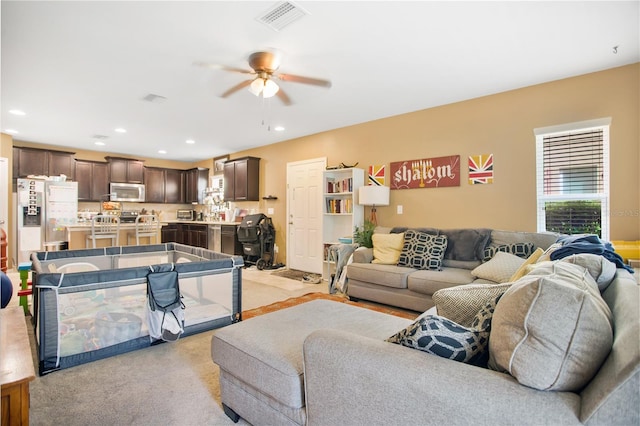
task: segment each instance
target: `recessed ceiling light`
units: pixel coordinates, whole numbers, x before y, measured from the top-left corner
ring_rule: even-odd
[[[277,131],[284,131],[285,129],[285,127],[281,126],[278,126],[274,127],[274,130]]]
[[[5,129],[5,132],[9,134],[18,134],[19,132],[17,130],[11,129]]]
[[[161,154],[165,154],[168,152],[165,150],[159,150],[158,153]]]
[[[10,113],[14,115],[22,116],[26,115],[26,113],[20,110],[14,109],[10,110],[9,109],[9,114]]]
[[[126,129],[122,128],[118,128],[114,129],[115,132],[122,133],[126,133],[127,131]]]
[[[190,139],[188,140],[186,140],[185,143],[190,144],[195,144],[195,141]]]
[[[94,142],[94,144],[100,146],[104,146],[105,144],[105,143],[101,141],[98,141]]]

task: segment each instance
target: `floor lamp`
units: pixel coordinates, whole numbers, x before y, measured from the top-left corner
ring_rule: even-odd
[[[385,206],[389,205],[390,192],[390,188],[385,186],[371,185],[363,186],[359,188],[359,205],[371,206],[371,216],[370,221],[377,226],[376,206]]]

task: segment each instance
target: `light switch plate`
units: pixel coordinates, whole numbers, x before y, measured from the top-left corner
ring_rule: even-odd
[[[274,208],[268,208],[267,210],[267,214],[269,215],[273,215],[274,213]]]
[[[401,215],[402,213],[403,215],[403,205],[397,205],[397,214]]]

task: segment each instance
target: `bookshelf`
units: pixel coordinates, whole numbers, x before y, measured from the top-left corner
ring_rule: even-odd
[[[331,245],[339,244],[339,238],[352,237],[356,226],[362,226],[364,221],[364,207],[358,204],[357,196],[358,188],[364,185],[364,170],[357,168],[346,168],[342,169],[328,170],[323,172],[324,191],[323,196],[323,240],[325,268],[323,268],[323,279],[329,279],[333,268],[327,258],[328,249]]]

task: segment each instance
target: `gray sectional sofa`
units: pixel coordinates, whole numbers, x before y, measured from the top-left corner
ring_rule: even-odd
[[[373,249],[359,248],[354,252],[353,261],[347,268],[347,294],[353,300],[362,299],[399,307],[418,312],[423,312],[434,306],[433,294],[440,289],[471,283],[493,283],[489,280],[478,278],[471,272],[483,262],[489,253],[494,253],[498,246],[510,247],[516,244],[529,244],[529,250],[539,248],[546,249],[558,239],[558,235],[551,233],[536,233],[496,230],[481,228],[457,229],[413,228],[418,231],[433,235],[447,235],[447,245],[441,270],[423,270],[392,264],[381,264],[371,263],[374,258]],[[376,229],[377,232],[403,233],[409,228],[397,227],[389,230]]]
[[[456,425],[640,425],[640,344],[639,285],[625,269],[615,269],[610,283],[600,297],[595,281],[565,285],[550,268],[561,262],[546,262],[546,278],[525,276],[503,295],[495,307],[494,321],[502,322],[514,312],[507,307],[522,300],[518,290],[539,288],[541,296],[529,302],[530,308],[515,310],[533,313],[527,320],[532,335],[514,343],[516,350],[545,341],[544,351],[514,353],[518,367],[507,371],[479,367],[389,342],[391,335],[413,323],[409,320],[333,301],[314,301],[247,320],[216,331],[212,340],[212,359],[220,368],[221,401],[228,416],[236,422],[241,417],[255,425]],[[543,379],[551,372],[560,376],[568,374],[569,382],[575,375],[570,364],[581,364],[580,358],[592,359],[597,339],[593,339],[592,319],[572,314],[588,304],[599,309],[600,323],[609,324],[608,338],[599,347],[600,359],[578,385],[567,385],[567,377],[557,379],[551,376],[552,386],[543,391],[537,383],[530,384],[528,374]],[[497,357],[501,349],[499,343],[509,343],[499,328],[490,330],[489,351]],[[553,292],[566,288],[578,289],[565,294],[581,295],[568,303]],[[557,344],[549,345],[549,337],[565,345],[559,353]],[[548,327],[540,335],[537,326]],[[577,275],[588,278],[584,269]],[[574,342],[583,339],[581,344],[574,348]],[[560,340],[555,329],[562,330]],[[563,389],[556,386],[564,380]]]

